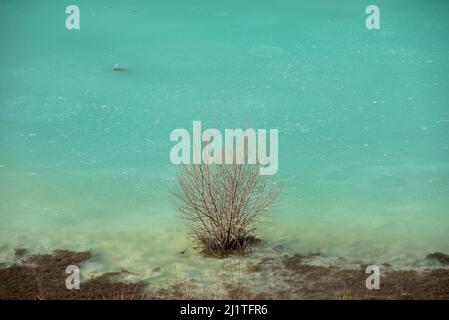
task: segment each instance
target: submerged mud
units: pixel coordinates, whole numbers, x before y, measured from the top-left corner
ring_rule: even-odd
[[[381,269],[379,290],[368,290],[365,284],[369,274],[366,273],[366,265],[360,265],[360,269],[346,269],[332,266],[328,267],[309,264],[303,260],[312,257],[299,254],[287,255],[281,259],[281,266],[267,264],[264,268],[263,264],[258,266],[259,271],[280,268],[281,278],[287,285],[287,289],[283,290],[261,293],[258,298],[275,299],[400,299],[449,299],[449,269],[428,269],[423,271],[403,270],[396,270],[387,265],[383,265]]]
[[[379,290],[368,290],[364,284],[368,276],[365,264],[353,269],[312,264],[315,258],[320,257],[320,253],[284,255],[265,257],[246,263],[244,270],[239,270],[240,273],[261,278],[273,278],[277,284],[262,287],[251,281],[236,280],[233,275],[225,280],[217,280],[213,285],[203,286],[195,279],[175,279],[164,288],[153,288],[151,282],[131,282],[123,280],[123,275],[129,274],[127,270],[105,273],[100,276],[82,280],[79,291],[66,289],[65,281],[68,276],[65,272],[67,265],[81,265],[93,256],[91,252],[76,252],[65,250],[57,250],[50,254],[26,256],[26,249],[16,249],[17,262],[9,266],[3,266],[0,270],[0,299],[117,299],[124,300],[149,299],[319,299],[449,299],[449,268],[426,269],[422,271],[398,270],[388,265],[382,265]],[[441,253],[433,254],[427,259],[448,257]]]
[[[69,275],[65,273],[66,267],[70,265],[78,265],[92,257],[90,252],[75,252],[64,250],[57,250],[50,254],[36,255],[27,257],[19,263],[5,268],[0,269],[0,299],[138,299],[144,296],[143,290],[145,286],[144,282],[130,283],[124,283],[113,279],[118,273],[106,273],[100,276],[86,281],[82,283],[79,290],[68,290],[65,285],[65,280]]]

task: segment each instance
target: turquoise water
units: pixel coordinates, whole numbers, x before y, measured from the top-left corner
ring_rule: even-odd
[[[191,251],[181,257],[178,253],[190,244],[169,192],[178,169],[169,160],[171,130],[192,127],[192,121],[201,119],[205,126],[221,128],[247,127],[279,129],[279,170],[276,177],[283,188],[281,200],[266,223],[259,225],[259,236],[266,241],[255,255],[272,255],[272,247],[281,244],[287,253],[319,250],[328,257],[339,257],[344,263],[387,262],[400,267],[414,267],[431,251],[449,252],[449,60],[447,1],[377,1],[381,11],[381,30],[371,32],[364,27],[366,1],[275,1],[170,1],[165,4],[148,1],[75,1],[81,11],[81,30],[65,30],[65,1],[0,1],[0,149],[0,262],[13,261],[13,248],[24,247],[38,253],[58,248],[94,250],[94,258],[86,265],[85,272],[98,273],[123,267],[148,277],[159,277],[150,270],[156,267],[171,271],[175,265],[196,275],[222,262],[200,257]],[[111,69],[118,63],[127,70],[119,73]]]

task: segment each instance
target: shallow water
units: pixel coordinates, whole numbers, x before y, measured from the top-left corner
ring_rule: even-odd
[[[449,117],[448,4],[444,1],[377,1],[381,11],[381,31],[368,31],[364,25],[364,1],[340,1],[337,6],[326,1],[251,2],[227,1],[220,4],[204,1],[151,4],[147,1],[128,1],[124,4],[80,0],[81,30],[65,30],[65,6],[51,1],[1,1],[0,10],[2,48],[0,52],[0,262],[13,261],[13,248],[24,247],[36,253],[59,248],[94,251],[94,258],[84,267],[88,275],[123,268],[151,278],[162,277],[151,270],[159,266],[168,273],[176,267],[195,277],[226,262],[199,257],[191,250],[184,255],[176,254],[190,244],[169,192],[177,169],[169,160],[169,133],[176,128],[191,128],[193,120],[201,119],[206,126],[224,128],[247,127],[279,129],[279,170],[276,176],[283,189],[282,198],[269,220],[258,228],[264,244],[255,251],[254,258],[277,253],[272,248],[281,244],[285,252],[321,251],[326,257],[340,257],[344,263],[387,262],[400,267],[416,267],[429,251],[449,252]],[[117,63],[127,70],[118,73],[111,70]]]

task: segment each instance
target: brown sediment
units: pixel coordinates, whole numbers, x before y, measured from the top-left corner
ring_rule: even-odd
[[[65,285],[65,279],[69,276],[65,272],[67,265],[80,265],[91,257],[91,252],[75,252],[64,250],[56,250],[51,254],[35,255],[22,258],[17,264],[0,269],[0,299],[121,299],[125,300],[140,299],[220,299],[224,298],[237,299],[402,299],[449,299],[449,269],[429,269],[422,271],[395,270],[387,264],[380,264],[380,290],[368,290],[364,284],[369,275],[365,271],[366,265],[360,265],[358,269],[350,269],[333,266],[325,266],[309,264],[320,253],[298,254],[270,257],[264,257],[245,268],[247,274],[257,274],[270,277],[274,276],[278,279],[273,287],[259,287],[250,281],[235,281],[231,271],[231,279],[217,279],[216,284],[202,285],[193,279],[176,280],[162,289],[149,291],[145,282],[126,283],[120,280],[123,275],[134,273],[124,270],[106,273],[94,278],[81,282],[80,290],[68,290]],[[161,268],[154,268],[152,272],[159,272]]]
[[[27,252],[27,250],[23,248],[18,248],[14,250],[15,256],[17,258],[23,257]]]
[[[257,262],[248,266],[247,269],[247,271],[251,273],[256,272],[260,272],[264,270],[268,264],[269,262],[273,261],[273,258],[269,257],[263,257]]]
[[[360,266],[360,269],[344,269],[336,267],[327,267],[308,264],[303,263],[305,256],[298,254],[289,256],[283,256],[282,263],[285,269],[282,275],[283,280],[288,286],[289,290],[272,291],[261,295],[268,299],[276,299],[279,295],[286,299],[449,299],[449,269],[428,269],[421,272],[401,270],[392,270],[387,267],[381,267],[380,290],[367,290],[365,282],[369,275],[365,271],[365,266]]]
[[[36,255],[25,258],[24,262],[0,269],[0,299],[115,299],[136,299],[143,298],[145,285],[143,282],[139,282],[130,284],[113,279],[123,272],[110,273],[106,273],[100,276],[81,283],[79,291],[75,289],[70,290],[65,287],[65,280],[70,275],[65,273],[66,267],[70,265],[78,265],[90,258],[91,252],[75,252],[64,250],[57,250],[50,254]]]
[[[313,252],[306,255],[304,255],[297,253],[291,256],[285,255],[283,260],[283,264],[284,264],[286,268],[291,269],[296,267],[301,264],[302,264],[305,259],[320,256],[320,252]]]
[[[449,265],[449,255],[438,252],[436,252],[429,254],[426,258],[430,260],[434,260],[439,262],[440,263],[445,265]]]

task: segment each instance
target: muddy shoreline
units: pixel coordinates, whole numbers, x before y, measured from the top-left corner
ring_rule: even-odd
[[[329,299],[449,299],[449,270],[446,266],[449,257],[441,253],[432,253],[424,258],[438,261],[443,267],[420,271],[396,270],[385,264],[382,268],[380,290],[368,290],[365,286],[365,280],[369,275],[365,273],[366,265],[360,265],[360,269],[349,269],[333,266],[321,266],[310,264],[309,260],[320,253],[283,255],[276,258],[271,257],[263,258],[245,267],[245,272],[269,278],[273,274],[277,274],[278,279],[283,282],[283,289],[268,287],[260,288],[247,281],[224,281],[216,283],[217,291],[212,286],[206,290],[200,287],[194,279],[175,280],[165,288],[152,288],[151,282],[131,282],[122,280],[128,271],[124,270],[108,273],[82,281],[79,290],[68,290],[65,285],[65,279],[69,276],[65,272],[67,265],[81,265],[92,257],[92,252],[76,252],[65,250],[56,250],[51,254],[27,255],[26,249],[16,249],[15,254],[19,261],[14,264],[0,267],[0,299],[85,299],[118,300],[160,299]],[[218,287],[222,293],[217,295]]]

